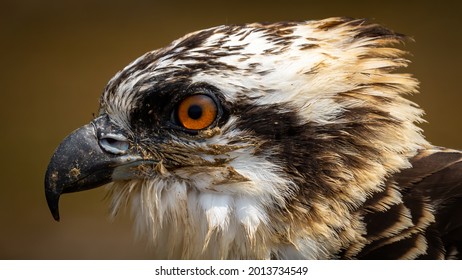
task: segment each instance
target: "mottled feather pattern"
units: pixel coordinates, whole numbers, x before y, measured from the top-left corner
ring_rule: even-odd
[[[423,111],[404,96],[418,92],[418,82],[411,75],[394,71],[407,66],[406,52],[397,48],[407,37],[363,20],[332,18],[316,21],[220,26],[188,34],[162,49],[147,53],[126,67],[109,82],[101,98],[100,114],[108,114],[114,123],[136,138],[138,151],[156,160],[157,164],[138,166],[139,180],[113,182],[107,186],[112,198],[113,214],[130,203],[138,232],[150,241],[156,258],[191,259],[324,259],[391,258],[402,259],[455,257],[461,248],[462,216],[462,156],[460,152],[431,146],[423,137],[418,127]],[[173,132],[161,121],[166,108],[187,93],[197,91],[212,92],[223,106],[223,117],[211,128],[194,135]]]

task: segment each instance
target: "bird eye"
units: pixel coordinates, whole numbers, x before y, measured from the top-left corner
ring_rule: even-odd
[[[217,104],[210,96],[203,94],[197,94],[188,97],[181,101],[177,109],[177,117],[179,122],[184,128],[192,130],[199,130],[204,129],[211,125],[215,120],[217,116],[218,110]]]

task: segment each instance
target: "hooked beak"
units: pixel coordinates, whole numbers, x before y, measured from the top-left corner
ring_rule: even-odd
[[[137,177],[133,167],[146,162],[139,154],[133,153],[129,142],[123,132],[112,124],[107,116],[103,115],[94,120],[90,123],[76,130],[64,139],[58,147],[52,157],[48,166],[45,177],[45,193],[48,206],[55,220],[59,221],[59,209],[58,205],[61,194],[82,191],[98,187],[115,180],[126,180]]]

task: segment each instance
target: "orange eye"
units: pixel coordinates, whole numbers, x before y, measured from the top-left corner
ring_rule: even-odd
[[[218,110],[217,105],[213,99],[207,95],[202,94],[199,94],[186,97],[179,105],[177,113],[180,124],[187,129],[196,130],[200,130],[206,128],[212,124],[216,119]]]

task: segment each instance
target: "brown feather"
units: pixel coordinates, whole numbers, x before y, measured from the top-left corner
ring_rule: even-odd
[[[434,213],[436,221],[435,226],[438,233],[432,232],[440,235],[447,253],[451,252],[455,247],[458,252],[462,251],[462,152],[438,147],[433,148],[422,151],[410,161],[414,168],[407,169],[395,176],[397,182],[404,186],[408,187],[407,193],[407,197],[418,196],[428,197],[434,209]]]
[[[417,155],[410,159],[411,167],[393,175],[387,182],[384,191],[375,194],[364,204],[364,221],[367,225],[366,236],[368,243],[355,258],[374,259],[439,259],[458,258],[462,243],[462,152],[438,147],[431,147],[420,151]],[[396,192],[395,184],[399,191],[399,196],[394,195],[390,200],[390,194]]]

